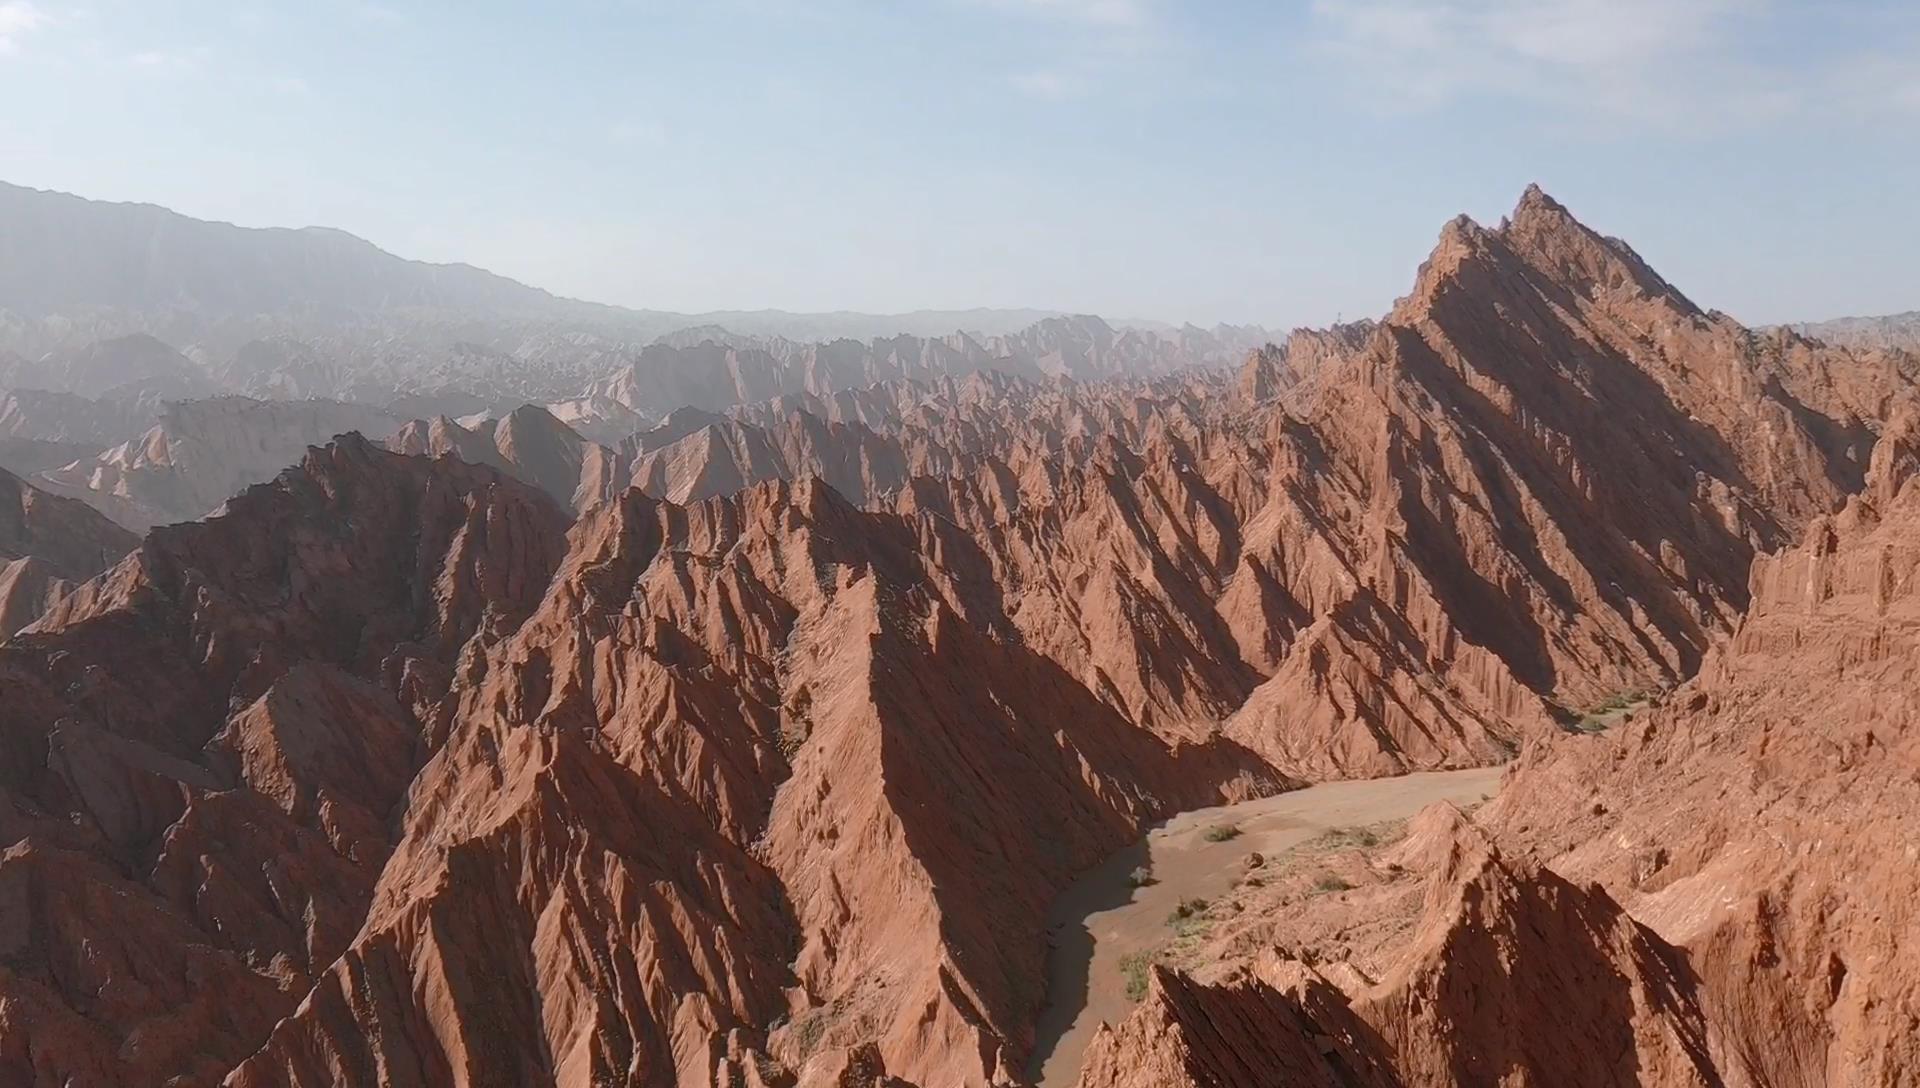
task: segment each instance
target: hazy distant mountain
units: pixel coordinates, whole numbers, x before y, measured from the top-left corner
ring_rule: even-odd
[[[10,441],[6,459],[136,527],[202,515],[241,482],[264,478],[334,432],[322,428],[290,445],[249,446],[277,416],[254,402],[334,402],[403,419],[447,417],[472,423],[533,403],[593,440],[613,443],[682,406],[716,411],[790,394],[823,395],[897,378],[931,380],[990,369],[1029,377],[1110,378],[1160,375],[1199,365],[1234,365],[1267,339],[1263,329],[1114,325],[1097,317],[1031,309],[797,314],[768,310],[683,314],[628,309],[567,299],[473,267],[409,261],[336,229],[249,228],[199,220],[150,204],[109,203],[0,183],[0,437]],[[168,424],[133,442],[175,404],[227,405],[228,411],[174,410]],[[190,421],[208,433],[180,433]],[[228,456],[245,463],[227,473]]]
[[[154,526],[204,517],[247,486],[267,480],[299,459],[309,446],[323,444],[336,435],[352,431],[377,435],[390,433],[401,421],[374,408],[323,400],[261,401],[236,395],[168,404],[159,421],[144,434],[87,459],[41,474],[31,482],[49,491],[82,500],[126,528],[142,533]]]
[[[567,299],[469,265],[405,260],[347,232],[329,228],[250,228],[195,219],[155,205],[108,202],[0,183],[0,313],[0,336],[36,351],[65,330],[86,341],[144,331],[178,344],[184,335],[205,336],[209,326],[252,323],[250,339],[333,323],[394,319],[409,323],[467,323],[462,335],[479,339],[472,324],[563,323],[642,342],[683,329],[716,326],[741,335],[809,340],[948,334],[961,329],[988,336],[1009,333],[1056,313],[1033,309],[924,311],[892,315],[842,311],[810,315],[766,310],[689,314],[632,309]],[[64,318],[55,329],[29,328],[49,318]]]
[[[1920,311],[1910,311],[1891,315],[1847,317],[1792,326],[1797,332],[1829,343],[1853,347],[1890,347],[1920,350]]]
[[[163,398],[188,398],[206,395],[214,386],[202,369],[171,346],[150,335],[141,333],[93,342],[72,350],[52,352],[33,361],[11,358],[0,361],[0,389],[31,389],[117,399]]]
[[[1004,335],[1064,313],[1056,310],[975,308],[962,310],[922,310],[896,314],[878,314],[849,311],[821,313],[794,313],[780,310],[718,311],[686,316],[686,326],[661,338],[685,347],[711,338],[724,343],[724,334],[750,338],[778,337],[792,340],[825,341],[840,339],[868,340],[903,335],[938,337],[962,331],[982,336]]]
[[[0,307],[34,318],[83,307],[141,311],[190,310],[210,317],[289,313],[326,314],[413,308],[555,314],[585,306],[470,266],[431,264],[401,259],[345,232],[321,227],[256,229],[194,219],[151,204],[110,203],[0,183]]]

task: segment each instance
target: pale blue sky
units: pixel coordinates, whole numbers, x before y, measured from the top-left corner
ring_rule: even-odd
[[[0,0],[0,179],[103,198],[145,200],[242,225],[337,225],[410,257],[466,260],[562,293],[643,307],[903,310],[994,305],[1090,310],[1112,316],[1293,325],[1377,313],[1406,287],[1445,218],[1463,210],[1491,223],[1536,179],[1593,225],[1628,239],[1695,299],[1755,322],[1920,308],[1920,4],[1759,0],[1322,0],[1262,3],[1197,0],[780,0],[489,2]]]

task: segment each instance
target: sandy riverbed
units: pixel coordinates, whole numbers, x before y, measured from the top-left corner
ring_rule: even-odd
[[[1257,851],[1271,857],[1335,828],[1362,826],[1407,817],[1433,802],[1474,803],[1494,794],[1503,770],[1486,768],[1319,785],[1273,797],[1179,814],[1083,876],[1056,901],[1049,922],[1053,943],[1048,966],[1048,998],[1037,1029],[1036,1078],[1041,1088],[1066,1088],[1076,1081],[1084,1050],[1098,1024],[1122,1019],[1131,1008],[1119,963],[1124,956],[1151,949],[1169,937],[1165,918],[1183,898],[1212,899],[1228,891],[1247,854]],[[1227,823],[1238,827],[1241,835],[1226,842],[1207,842],[1206,829]],[[1140,865],[1149,868],[1156,883],[1136,889],[1129,876]]]

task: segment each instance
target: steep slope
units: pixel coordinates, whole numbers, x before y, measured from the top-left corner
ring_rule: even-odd
[[[83,504],[44,492],[0,469],[0,637],[11,635],[40,615],[75,584],[97,575],[138,545],[138,539]]]
[[[832,423],[803,412],[795,412],[765,428],[737,420],[715,420],[681,438],[638,454],[630,471],[630,483],[652,495],[683,503],[728,494],[753,484],[773,480],[798,480],[817,477],[858,505],[903,488],[910,476],[907,452],[899,444],[859,424]],[[916,466],[923,471],[937,471],[951,466],[946,463]],[[657,440],[655,434],[642,435],[642,442]]]
[[[1751,609],[1694,680],[1656,708],[1632,715],[1604,736],[1563,738],[1528,749],[1496,799],[1471,822],[1446,809],[1424,813],[1403,845],[1272,875],[1194,956],[1202,977],[1167,972],[1140,1010],[1090,1051],[1085,1084],[1255,1084],[1246,1043],[1331,1064],[1348,1083],[1427,1085],[1466,1083],[1665,1085],[1907,1083],[1920,1073],[1913,1011],[1920,966],[1899,936],[1913,928],[1917,887],[1901,827],[1915,805],[1914,697],[1920,555],[1912,543],[1920,501],[1920,411],[1896,409],[1871,457],[1864,488],[1839,514],[1814,520],[1800,544],[1754,563]],[[1313,868],[1341,879],[1305,887]]]
[[[355,437],[311,454],[300,466],[235,498],[225,518],[157,530],[113,571],[63,598],[33,629],[0,646],[0,828],[8,845],[0,860],[5,915],[0,960],[0,1079],[12,1085],[211,1083],[260,1044],[359,930],[392,842],[389,821],[418,765],[444,738],[456,683],[476,679],[486,643],[515,628],[538,598],[561,551],[564,516],[546,497],[485,468],[387,455]]]
[[[473,463],[491,465],[546,492],[565,507],[577,512],[610,498],[626,486],[627,458],[617,451],[587,440],[540,406],[525,405],[498,419],[477,419],[468,427],[442,417],[431,421],[415,420],[403,426],[388,439],[387,446],[399,453],[434,456],[450,455]]]
[[[1009,634],[994,585],[952,525],[858,512],[820,483],[764,485],[686,508],[630,492],[583,518],[546,600],[469,692],[448,743],[415,784],[405,838],[386,869],[367,928],[311,999],[236,1076],[235,1084],[330,1083],[335,1070],[408,1070],[429,1083],[444,1070],[511,1069],[521,1081],[571,1083],[606,1074],[654,1085],[716,1079],[762,1058],[796,1070],[841,1046],[874,1042],[889,1071],[934,1082],[980,1084],[1018,1062],[1039,997],[1040,923],[1051,895],[1077,870],[1171,808],[1282,784],[1231,744],[1171,746],[1133,728]],[[504,957],[512,971],[479,971]]]
[[[1920,965],[1900,935],[1913,929],[1917,886],[1902,828],[1916,805],[1915,662],[1920,659],[1920,553],[1912,544],[1920,516],[1920,415],[1909,414],[1877,446],[1865,491],[1838,515],[1812,524],[1800,545],[1754,564],[1752,609],[1728,644],[1669,703],[1603,739],[1533,752],[1487,821],[1494,830],[1526,844],[1572,878],[1599,882],[1663,937],[1683,949],[1700,981],[1727,1075],[1769,1084],[1904,1083],[1920,1075],[1914,1016]]]
[[[270,402],[237,396],[168,404],[158,423],[140,437],[105,451],[97,457],[44,473],[40,479],[50,488],[86,502],[128,528],[141,532],[156,525],[197,519],[212,513],[230,496],[252,484],[267,480],[300,459],[307,447],[349,432],[383,434],[393,429],[395,421],[374,409],[328,401]]]
[[[1344,960],[1314,961],[1338,947],[1344,933],[1329,931],[1305,963],[1274,950],[1214,971],[1207,981],[1157,967],[1143,1004],[1119,1026],[1102,1030],[1090,1046],[1080,1082],[1086,1088],[1133,1085],[1256,1086],[1282,1068],[1312,1084],[1431,1088],[1462,1084],[1711,1086],[1725,1083],[1710,1058],[1707,1021],[1681,957],[1598,888],[1582,888],[1528,862],[1509,859],[1450,806],[1436,806],[1415,819],[1408,839],[1377,861],[1390,872],[1424,874],[1397,882],[1425,884],[1418,920],[1398,937],[1377,983]],[[1307,914],[1332,914],[1325,906],[1306,905]]]
[[[66,595],[0,654],[0,1080],[243,1085],[1009,1083],[1032,1057],[1050,901],[1076,874],[1172,811],[1284,789],[1300,780],[1496,761],[1531,744],[1504,798],[1479,819],[1432,812],[1388,851],[1338,854],[1342,889],[1303,869],[1237,888],[1204,949],[1240,970],[1161,972],[1141,1013],[1095,1045],[1088,1084],[1251,1083],[1277,1070],[1359,1084],[1796,1083],[1908,1076],[1905,1036],[1877,1010],[1904,1007],[1911,973],[1892,944],[1913,893],[1894,840],[1868,842],[1851,820],[1895,810],[1907,791],[1904,606],[1915,454],[1911,359],[1749,331],[1694,306],[1635,256],[1533,189],[1499,229],[1449,223],[1409,295],[1378,323],[1297,334],[1250,373],[1157,374],[1133,333],[1061,320],[1003,357],[981,340],[673,347],[690,361],[619,372],[602,397],[768,398],[725,417],[693,407],[609,450],[539,409],[402,427],[391,454],[349,435],[200,523],[160,529],[115,570]],[[307,424],[276,417],[191,445],[196,406],[74,485],[197,505],[213,479]],[[1556,726],[1605,698],[1678,684],[1706,660],[1701,680],[1617,740],[1567,736]],[[477,346],[447,367],[510,376],[499,350]],[[1837,741],[1808,722],[1833,709],[1873,724]],[[1807,532],[1804,551],[1750,569],[1753,557]],[[1803,690],[1771,689],[1806,654]],[[337,408],[231,405],[237,416]]]
[[[1908,356],[1855,356],[1786,334],[1760,335],[1692,306],[1621,243],[1594,234],[1536,188],[1497,231],[1461,219],[1448,225],[1410,294],[1384,320],[1294,334],[1286,351],[1257,355],[1234,397],[1218,376],[1078,385],[988,374],[782,398],[653,453],[641,485],[678,496],[718,493],[758,479],[817,471],[866,501],[953,519],[981,541],[1002,584],[1019,587],[1022,634],[1135,721],[1155,728],[1227,721],[1227,733],[1294,773],[1315,777],[1498,760],[1529,735],[1624,693],[1660,689],[1689,676],[1746,603],[1746,566],[1859,487],[1867,448],[1917,367]],[[883,454],[833,476],[830,459],[777,454],[807,445],[817,417],[874,432]]]

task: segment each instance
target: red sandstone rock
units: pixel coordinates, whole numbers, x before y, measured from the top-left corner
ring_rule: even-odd
[[[1500,230],[1450,223],[1408,297],[1380,322],[1297,336],[1235,395],[1223,374],[1080,386],[1045,374],[1130,369],[1121,341],[1088,355],[1046,332],[1021,349],[1037,368],[795,397],[725,418],[680,412],[617,451],[589,443],[538,409],[472,431],[438,420],[395,436],[406,457],[346,437],[202,523],[158,530],[113,571],[61,596],[0,658],[0,1081],[34,1084],[1001,1084],[1019,1079],[1040,1005],[1047,905],[1074,875],[1170,812],[1329,777],[1493,761],[1525,743],[1524,765],[1482,826],[1438,812],[1345,896],[1250,901],[1222,956],[1283,942],[1288,952],[1201,977],[1162,972],[1140,1013],[1096,1042],[1087,1084],[1253,1084],[1274,1071],[1361,1084],[1785,1083],[1910,1077],[1909,972],[1893,939],[1915,899],[1895,840],[1861,833],[1906,804],[1913,442],[1912,361],[1747,330],[1696,308],[1633,255],[1532,190]],[[1697,682],[1616,739],[1563,738],[1554,721],[1610,693],[1677,684],[1707,662]],[[856,362],[829,347],[781,365],[830,390]],[[766,377],[751,354],[719,349],[725,401]],[[1804,531],[1801,550],[1751,563]]]
[[[37,618],[74,585],[101,572],[134,548],[137,538],[78,501],[50,494],[0,469],[0,638],[10,635]]]

